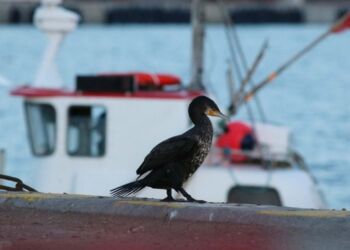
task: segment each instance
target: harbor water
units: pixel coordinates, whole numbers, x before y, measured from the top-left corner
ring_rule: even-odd
[[[293,132],[293,142],[296,149],[304,156],[326,197],[330,208],[350,208],[350,80],[350,53],[349,49],[350,31],[331,36],[260,93],[259,97],[265,112],[267,121],[277,124],[288,126]],[[181,76],[186,84],[190,79],[191,31],[189,25],[125,25],[123,26],[83,26],[67,38],[58,57],[59,68],[67,88],[73,88],[76,75],[101,72],[122,71],[142,71],[172,73]],[[10,79],[13,83],[11,87],[0,87],[0,148],[5,148],[7,153],[6,172],[21,178],[30,185],[31,180],[30,163],[31,158],[27,141],[21,99],[9,96],[9,91],[13,87],[25,84],[30,84],[33,80],[46,44],[46,37],[32,26],[0,26],[0,75]],[[239,26],[238,31],[248,62],[252,62],[266,38],[269,42],[269,47],[261,65],[253,79],[258,82],[309,42],[326,30],[328,26],[320,25],[261,25],[259,26]],[[221,26],[209,26],[206,40],[205,75],[206,86],[217,98],[221,106],[227,106],[229,99],[226,77],[226,70],[228,66],[229,52],[224,31]],[[249,119],[243,107],[235,118]]]

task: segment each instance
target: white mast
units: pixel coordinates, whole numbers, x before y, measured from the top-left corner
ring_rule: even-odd
[[[56,63],[56,58],[58,51],[65,36],[76,28],[80,17],[75,13],[59,6],[63,0],[41,0],[41,6],[36,10],[34,18],[36,27],[37,27],[48,35],[49,42],[43,57],[34,82],[34,87],[62,88],[64,87],[63,82],[58,72],[58,69]]]
[[[204,34],[205,36],[204,27],[204,11],[203,0],[193,0],[192,5],[192,9],[191,13],[192,13],[191,19],[192,25],[192,49],[191,80],[190,89],[195,90],[204,90],[203,80],[204,62],[203,58],[204,52]]]

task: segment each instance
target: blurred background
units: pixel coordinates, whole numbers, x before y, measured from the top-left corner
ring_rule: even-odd
[[[190,9],[191,1],[185,0],[78,0],[65,0],[64,6],[79,13],[82,18],[82,22],[91,23],[103,23],[107,24],[116,23],[188,23],[190,19]],[[350,1],[346,0],[332,0],[332,1],[320,0],[224,0],[230,14],[237,23],[290,23],[331,22],[345,13],[350,8]],[[32,19],[34,11],[38,4],[37,0],[0,0],[0,23],[30,23]],[[214,0],[208,0],[205,6],[206,17],[208,21],[213,22],[221,21],[221,15],[217,8]]]
[[[350,109],[349,100],[350,78],[350,54],[348,50],[350,42],[350,31],[333,35],[291,68],[260,94],[267,118],[271,122],[288,126],[293,130],[295,146],[304,156],[326,197],[331,208],[350,208]],[[191,36],[190,17],[190,0],[65,0],[62,5],[80,14],[82,25],[66,39],[58,58],[59,70],[65,82],[72,87],[76,75],[101,72],[142,70],[152,72],[169,72],[180,76],[186,84],[190,81]],[[225,5],[234,21],[249,62],[253,61],[264,40],[268,39],[269,47],[265,57],[254,78],[260,80],[315,38],[325,31],[330,25],[350,8],[350,1],[342,0],[325,1],[319,0],[273,0],[247,1],[225,0]],[[6,166],[8,173],[22,178],[29,183],[31,174],[29,166],[30,159],[29,146],[27,140],[21,99],[9,96],[12,87],[32,82],[35,75],[46,44],[45,35],[32,25],[34,9],[38,6],[38,1],[28,0],[0,0],[0,75],[9,83],[9,87],[0,87],[0,148],[6,148],[7,156]],[[205,5],[206,18],[208,22],[205,49],[206,84],[216,95],[224,107],[228,105],[229,97],[226,85],[225,71],[227,67],[228,51],[220,13],[212,1],[207,1]],[[237,114],[237,118],[247,119],[246,111],[242,110]]]

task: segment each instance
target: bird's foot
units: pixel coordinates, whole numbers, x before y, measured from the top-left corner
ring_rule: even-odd
[[[207,203],[207,201],[203,200],[197,200],[193,198],[192,199],[188,199],[187,202],[202,203],[200,204]]]
[[[167,197],[159,201],[164,202],[174,202],[178,201],[171,197]]]
[[[181,193],[187,200],[189,202],[202,203],[206,203],[206,201],[202,200],[197,200],[195,199],[190,195],[181,187],[182,188],[178,188],[177,191]]]

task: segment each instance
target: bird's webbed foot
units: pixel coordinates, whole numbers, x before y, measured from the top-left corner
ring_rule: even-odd
[[[171,197],[167,197],[159,201],[164,202],[174,202],[178,201]]]
[[[197,200],[195,198],[193,202],[198,203],[202,203],[200,204],[207,203],[207,201],[203,200]]]
[[[203,200],[198,200],[193,198],[189,199],[187,197],[187,201],[189,202],[202,203],[207,203],[207,201]]]
[[[167,189],[167,197],[161,200],[163,202],[176,202],[176,201],[172,196],[171,189]]]
[[[189,202],[204,203],[206,203],[206,201],[202,200],[197,200],[195,199],[190,195],[182,188],[179,188],[177,191],[181,193],[187,200]]]

